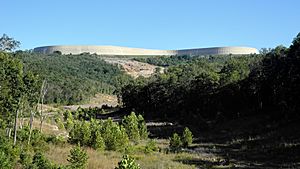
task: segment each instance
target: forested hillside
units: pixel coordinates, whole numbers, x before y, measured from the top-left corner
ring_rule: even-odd
[[[160,58],[145,61],[164,65],[170,63],[177,66],[169,67],[165,74],[159,74],[153,77],[149,80],[140,81],[129,85],[123,88],[120,96],[126,108],[130,110],[135,110],[142,113],[147,117],[173,119],[180,122],[187,123],[194,122],[195,125],[205,126],[209,122],[217,122],[227,119],[238,118],[253,115],[266,115],[274,119],[280,119],[284,118],[289,119],[299,116],[299,99],[300,83],[299,73],[300,61],[299,56],[300,46],[300,33],[294,40],[291,46],[287,48],[279,46],[264,55],[255,55],[240,57],[235,57],[227,56],[217,62],[211,62],[214,57],[195,59],[186,57],[182,58],[175,57],[175,62],[170,58],[168,59]],[[185,63],[177,65],[178,60],[184,60]]]
[[[23,62],[25,69],[30,71],[38,75],[41,81],[46,80],[47,84],[47,91],[45,97],[45,103],[69,104],[73,104],[82,102],[98,93],[112,94],[115,90],[132,79],[132,78],[124,73],[118,66],[110,64],[104,61],[98,56],[85,53],[78,55],[61,55],[58,53],[50,55],[46,55],[26,52],[16,52],[14,57],[18,58]]]
[[[163,72],[158,71],[149,78],[141,77],[134,79],[125,74],[117,66],[108,64],[96,55],[62,55],[58,53],[50,55],[43,55],[26,52],[0,52],[0,168],[36,168],[41,169],[64,168],[121,168],[129,163],[137,168],[156,168],[221,168],[299,168],[300,137],[299,120],[300,103],[300,33],[293,41],[289,48],[279,46],[266,53],[241,56],[213,56],[185,57],[153,58],[153,62],[170,63]],[[97,92],[118,94],[120,100],[123,104],[117,107],[106,106],[93,108],[79,108],[73,111],[56,108],[49,111],[41,105],[43,92],[47,89],[46,102],[65,104],[80,102]]]

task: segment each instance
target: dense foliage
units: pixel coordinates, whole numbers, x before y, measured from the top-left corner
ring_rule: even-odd
[[[130,84],[124,87],[121,92],[121,98],[125,107],[129,109],[134,109],[138,112],[142,112],[147,118],[152,117],[174,118],[175,119],[183,115],[188,118],[190,116],[197,116],[200,109],[210,108],[203,105],[209,102],[212,99],[205,96],[208,95],[212,95],[217,90],[227,86],[229,84],[233,84],[246,78],[250,72],[261,59],[260,55],[241,56],[227,56],[222,59],[218,57],[201,58],[193,60],[184,64],[169,67],[164,74],[158,74],[147,80],[141,81],[137,81],[133,84]],[[201,111],[206,112],[206,110]]]
[[[127,155],[124,155],[121,161],[119,162],[117,167],[114,168],[117,169],[140,169],[139,163],[138,165],[133,158]]]
[[[23,62],[25,69],[39,75],[41,79],[45,79],[47,82],[47,92],[45,96],[45,103],[72,104],[85,101],[89,98],[93,96],[97,93],[104,93],[111,94],[123,84],[125,84],[132,79],[132,78],[124,73],[118,66],[107,63],[98,56],[96,55],[85,53],[78,55],[61,55],[57,53],[48,55],[26,52],[19,52],[21,51],[15,53],[15,57],[19,58]]]
[[[227,118],[238,118],[240,117],[259,114],[268,116],[274,119],[290,118],[299,117],[299,107],[300,78],[300,57],[299,53],[300,49],[300,33],[294,40],[292,45],[288,48],[280,46],[272,50],[265,55],[252,55],[239,57],[227,56],[226,62],[210,62],[210,58],[196,59],[189,62],[168,68],[165,74],[159,74],[149,80],[128,85],[124,87],[121,93],[121,97],[125,107],[130,110],[134,109],[138,112],[142,112],[148,118],[155,118],[153,117],[173,119],[178,121],[192,124],[205,126],[206,122],[216,122],[221,121]]]
[[[192,144],[193,140],[193,135],[191,131],[190,132],[189,128],[185,127],[183,132],[181,136],[176,133],[173,133],[172,137],[169,138],[169,146],[171,151],[175,151],[175,152],[180,150],[182,148],[187,148]]]
[[[147,127],[143,118],[141,115],[136,116],[133,112],[129,115],[124,117],[121,125],[115,122],[110,118],[106,120],[98,120],[92,119],[89,121],[85,121],[84,119],[80,120],[74,120],[73,115],[68,112],[65,121],[66,128],[69,130],[69,142],[75,144],[80,144],[84,146],[88,146],[98,150],[116,150],[120,151],[124,150],[129,145],[129,141],[136,142],[142,139],[147,139],[148,137]]]
[[[81,146],[75,146],[74,148],[70,150],[70,154],[68,159],[67,159],[70,164],[68,168],[73,169],[85,169],[87,165],[88,156],[86,152],[79,147]]]

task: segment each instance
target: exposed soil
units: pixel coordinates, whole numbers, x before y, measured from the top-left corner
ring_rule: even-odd
[[[157,68],[160,68],[161,71],[163,71],[163,68],[146,63],[135,61],[129,58],[108,58],[106,57],[102,59],[106,60],[105,61],[112,64],[116,64],[122,66],[126,73],[136,78],[140,76],[146,77],[150,77],[155,72]]]

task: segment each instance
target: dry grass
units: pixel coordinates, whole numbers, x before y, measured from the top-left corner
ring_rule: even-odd
[[[91,169],[100,169],[98,168],[105,169],[111,169],[115,167],[120,159],[122,155],[120,153],[116,152],[104,151],[106,152],[99,152],[94,150],[90,148],[85,148],[86,151],[89,157],[88,162],[88,168]],[[67,144],[63,146],[51,145],[50,144],[50,149],[47,153],[46,151],[46,156],[53,162],[57,164],[64,164],[64,165],[68,164],[67,157],[68,159],[69,152],[72,147],[71,145]]]
[[[47,135],[56,135],[56,136],[60,135],[65,136],[67,134],[66,130],[63,129],[59,129],[56,124],[53,124],[49,123],[45,120],[43,123],[42,130],[43,133]],[[40,127],[40,119],[36,118],[34,118],[33,123],[33,129],[38,129],[39,131]],[[30,119],[26,118],[24,120],[24,124],[28,125],[29,120]],[[54,123],[56,122],[51,122]]]
[[[74,105],[62,106],[61,109],[66,109],[74,111],[78,109],[79,107],[83,108],[87,108],[102,107],[102,105],[107,105],[112,106],[114,107],[118,105],[118,99],[116,95],[111,95],[98,93],[93,97],[92,97],[88,100],[87,100],[83,103],[78,105]]]
[[[138,164],[140,164],[141,168],[146,169],[166,169],[170,168],[175,169],[190,169],[195,168],[195,166],[183,164],[175,160],[178,155],[183,156],[190,156],[186,153],[174,154],[167,154],[158,152],[149,154],[145,154],[142,152],[138,152],[131,156],[133,156]],[[118,152],[110,151],[96,151],[90,148],[85,148],[89,157],[88,164],[88,169],[114,169],[122,157],[122,153]],[[50,151],[46,152],[46,156],[53,162],[57,164],[64,164],[64,165],[68,164],[67,160],[69,152],[72,147],[72,145],[67,144],[63,146],[50,145]]]

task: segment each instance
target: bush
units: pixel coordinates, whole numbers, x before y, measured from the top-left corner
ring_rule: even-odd
[[[17,160],[17,159],[19,156],[19,149],[17,146],[13,146],[13,144],[11,140],[8,140],[6,136],[2,135],[3,134],[1,130],[0,131],[0,168],[7,169],[14,168],[16,164]]]
[[[92,147],[97,150],[104,150],[105,148],[105,144],[104,140],[101,135],[100,131],[95,131],[94,136],[95,134],[95,138],[94,138],[92,143]]]
[[[153,140],[149,140],[151,141],[148,141],[145,147],[144,151],[146,154],[154,152],[159,150],[159,148],[157,146],[155,141]]]
[[[148,133],[146,124],[144,119],[142,115],[138,115],[138,125],[140,137],[142,139],[147,139],[148,137]]]
[[[47,137],[46,140],[47,143],[51,143],[55,145],[62,145],[66,143],[66,141],[64,137],[60,136],[51,135]]]
[[[39,131],[40,130],[35,129],[33,131],[32,129],[31,139],[31,143],[30,141],[32,148],[33,146],[34,151],[39,152],[45,152],[43,151],[48,150],[48,146],[46,142],[46,136]]]
[[[68,159],[67,159],[70,163],[69,168],[74,169],[85,169],[87,165],[88,156],[86,152],[85,151],[81,149],[79,145],[76,146],[70,150],[70,154]]]
[[[122,124],[126,130],[126,132],[131,141],[138,141],[141,139],[147,139],[148,137],[148,133],[146,125],[144,118],[140,115],[136,116],[137,115],[133,112],[129,115],[124,117]]]
[[[118,161],[118,166],[114,168],[117,169],[140,169],[139,163],[138,165],[135,161],[135,160],[127,155],[124,155],[121,161],[119,163]]]
[[[89,122],[83,121],[81,124],[81,141],[80,143],[84,145],[89,145],[91,137],[90,123]]]
[[[91,135],[90,122],[82,121],[77,121],[79,120],[75,121],[75,122],[73,127],[69,133],[69,141],[72,143],[76,144],[80,143],[80,144],[85,146],[89,146],[91,141]]]
[[[29,169],[33,168],[32,163],[32,157],[28,152],[24,151],[20,154],[20,161],[19,161],[22,166],[23,169]]]
[[[34,155],[32,163],[35,166],[32,168],[43,169],[50,169],[54,168],[54,167],[48,159],[46,159],[46,158],[43,154],[39,152],[40,153],[37,153]]]
[[[120,150],[125,149],[125,148],[128,144],[128,137],[126,133],[125,128],[119,125],[118,124],[118,123],[113,122],[111,118],[107,119],[109,120],[104,121],[103,126],[101,130],[102,136],[104,140],[105,144],[107,150]]]
[[[8,159],[6,153],[1,150],[0,151],[0,168],[3,169],[9,169],[13,168],[12,165],[12,163],[9,158]]]
[[[138,119],[134,112],[131,112],[131,114],[127,116],[125,116],[122,122],[122,124],[126,130],[126,132],[128,136],[131,141],[139,141],[140,139],[139,128]]]
[[[191,145],[193,140],[193,137],[192,132],[188,129],[190,128],[185,127],[182,137],[182,141],[183,147],[187,147]]]
[[[182,142],[180,136],[176,133],[175,132],[171,138],[170,137],[170,142],[169,146],[172,151],[176,151],[180,149],[182,146]]]
[[[30,131],[29,126],[24,126],[23,128],[19,130],[17,136],[17,140],[21,142],[24,142],[28,140]]]

